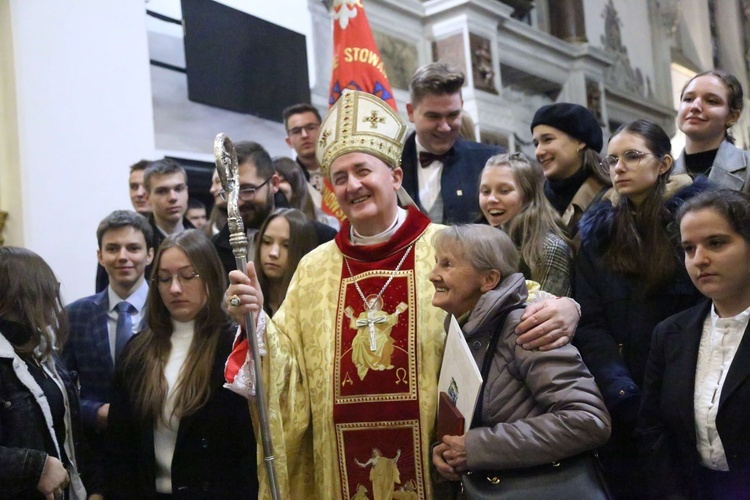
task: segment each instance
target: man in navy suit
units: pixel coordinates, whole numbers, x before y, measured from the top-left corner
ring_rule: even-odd
[[[504,151],[499,148],[461,139],[459,135],[463,102],[461,92],[465,77],[462,73],[441,62],[424,65],[416,71],[410,86],[410,101],[407,105],[408,115],[416,130],[407,139],[402,153],[401,166],[404,173],[403,186],[421,210],[427,214],[433,222],[450,224],[475,222],[481,216],[478,201],[478,187],[481,171],[489,157]]]
[[[77,372],[80,388],[80,403],[85,436],[93,455],[86,485],[90,493],[102,493],[101,474],[98,469],[103,446],[103,432],[107,426],[110,392],[116,360],[117,327],[119,314],[129,314],[130,334],[139,330],[143,323],[148,287],[144,275],[146,267],[152,262],[154,255],[152,226],[144,216],[128,210],[117,210],[102,220],[97,229],[98,249],[98,261],[108,274],[110,284],[102,292],[77,300],[66,307],[70,322],[70,336],[63,350],[63,359],[69,370]],[[125,301],[130,304],[129,312],[118,313],[118,304]]]

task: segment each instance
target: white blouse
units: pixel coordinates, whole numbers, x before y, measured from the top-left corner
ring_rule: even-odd
[[[720,318],[712,306],[711,313],[705,319],[699,347],[694,390],[694,412],[697,447],[702,465],[712,470],[723,471],[729,470],[723,445],[716,427],[716,419],[723,385],[750,319],[750,308],[733,317]]]

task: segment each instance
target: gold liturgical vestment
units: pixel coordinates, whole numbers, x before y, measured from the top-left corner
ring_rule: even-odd
[[[282,498],[301,499],[370,498],[432,499],[430,444],[434,439],[437,398],[437,384],[445,337],[443,311],[430,305],[435,290],[427,278],[434,264],[433,235],[441,229],[412,207],[404,223],[387,243],[354,247],[349,241],[349,222],[344,222],[336,240],[318,247],[301,261],[281,308],[265,328],[268,354],[262,359],[277,474]],[[259,467],[262,498],[269,498],[268,484],[264,468]]]

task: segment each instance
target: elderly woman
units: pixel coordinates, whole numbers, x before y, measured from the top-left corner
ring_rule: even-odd
[[[59,294],[59,284],[53,272],[43,259],[27,249],[0,246],[0,498],[60,498],[83,499],[87,497],[77,470],[80,436],[80,417],[78,395],[75,386],[57,355],[67,336],[67,319]]]
[[[603,445],[609,437],[610,419],[597,387],[575,348],[569,345],[551,351],[525,350],[517,344],[514,330],[522,315],[527,292],[524,276],[518,273],[519,254],[509,237],[501,231],[485,225],[451,226],[435,236],[436,264],[429,277],[436,290],[432,303],[456,317],[473,352],[477,366],[482,367],[488,346],[496,346],[489,354],[492,358],[475,416],[475,426],[461,436],[447,436],[433,449],[433,462],[440,474],[450,480],[457,480],[467,471],[515,469],[547,464],[580,454]]]

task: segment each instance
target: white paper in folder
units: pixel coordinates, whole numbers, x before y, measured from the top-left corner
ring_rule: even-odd
[[[471,424],[478,397],[482,384],[482,377],[479,369],[476,364],[462,332],[454,316],[451,316],[450,325],[447,334],[443,360],[438,385],[438,399],[440,392],[446,392],[465,419],[467,429]]]

